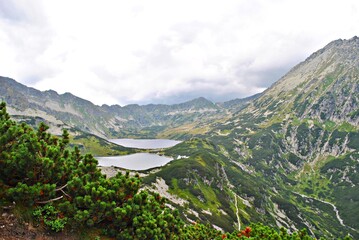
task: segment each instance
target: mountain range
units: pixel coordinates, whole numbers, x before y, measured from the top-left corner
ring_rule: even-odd
[[[190,221],[207,222],[218,228],[230,230],[252,222],[262,222],[275,226],[283,226],[292,231],[306,227],[314,237],[324,236],[329,238],[342,237],[348,233],[355,238],[359,238],[359,67],[359,37],[346,40],[336,40],[314,53],[296,66],[263,93],[246,99],[238,99],[224,103],[213,103],[203,98],[176,105],[158,105],[98,106],[68,93],[60,95],[53,91],[42,92],[25,86],[9,78],[0,77],[0,98],[7,103],[10,114],[16,119],[34,124],[44,120],[56,134],[62,128],[70,129],[74,134],[85,133],[101,138],[142,137],[155,138],[164,137],[186,140],[163,152],[167,155],[189,157],[175,160],[153,173],[147,172],[143,180],[147,187],[158,190],[168,187],[166,193],[173,206],[181,210],[182,217]]]
[[[116,138],[130,136],[141,136],[141,131],[145,132],[142,136],[147,138],[156,137],[152,131],[156,132],[190,123],[204,121],[208,122],[215,118],[221,118],[222,116],[241,109],[250,101],[260,95],[256,95],[245,99],[236,99],[228,102],[220,103],[214,103],[202,97],[183,103],[172,105],[156,104],[152,104],[141,106],[136,104],[128,105],[123,107],[116,105],[109,106],[107,105],[97,106],[88,101],[75,96],[70,93],[59,94],[51,90],[43,92],[23,85],[10,78],[0,77],[0,93],[1,99],[7,103],[9,111],[14,118],[21,119],[29,123],[33,123],[43,121],[51,127],[51,131],[58,134],[62,128],[73,128],[105,138]]]

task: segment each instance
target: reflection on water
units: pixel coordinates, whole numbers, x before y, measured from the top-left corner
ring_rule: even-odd
[[[156,154],[144,153],[137,153],[135,154],[128,155],[122,156],[100,157],[96,157],[99,163],[99,166],[114,166],[123,168],[131,170],[146,170],[151,168],[163,166],[169,162],[173,160],[173,158],[168,157],[164,156],[160,156]]]
[[[116,144],[126,147],[133,148],[148,149],[152,149],[167,148],[172,147],[182,142],[180,141],[165,139],[110,139],[109,141]]]

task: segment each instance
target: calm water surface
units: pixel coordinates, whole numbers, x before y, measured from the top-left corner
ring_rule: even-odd
[[[114,166],[123,168],[131,170],[146,170],[151,168],[163,166],[169,162],[173,160],[173,158],[168,157],[164,156],[160,156],[156,154],[144,153],[138,153],[134,154],[121,156],[101,157],[96,157],[99,163],[99,166]]]
[[[133,148],[148,149],[152,149],[167,148],[172,147],[182,142],[180,141],[165,139],[110,139],[109,141],[116,144],[126,147]]]

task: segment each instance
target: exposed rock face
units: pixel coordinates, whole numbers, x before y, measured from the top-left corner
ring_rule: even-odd
[[[270,88],[257,100],[253,106],[255,108],[262,108],[258,114],[266,114],[273,117],[273,114],[267,114],[276,109],[276,115],[280,109],[283,113],[288,113],[295,112],[298,117],[302,118],[316,118],[322,121],[330,120],[335,122],[346,121],[355,125],[359,125],[359,114],[358,110],[359,98],[359,38],[355,37],[349,40],[337,40],[330,43],[322,49],[314,53],[303,62],[294,67],[289,73],[284,76]]]

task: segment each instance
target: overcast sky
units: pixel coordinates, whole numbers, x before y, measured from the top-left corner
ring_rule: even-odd
[[[60,0],[47,1],[33,0],[0,0],[0,75],[10,77],[26,85],[42,90],[52,89],[60,93],[69,92],[99,105],[103,104],[160,103],[169,104],[188,100],[202,96],[216,102],[245,97],[263,91],[282,76],[295,65],[331,41],[339,38],[347,39],[359,34],[359,0],[221,0],[178,0],[113,0],[94,1]]]

